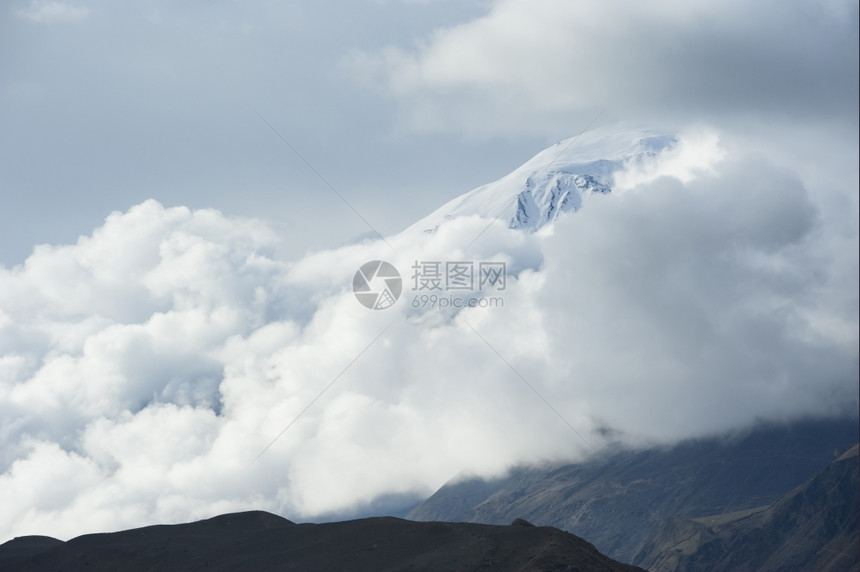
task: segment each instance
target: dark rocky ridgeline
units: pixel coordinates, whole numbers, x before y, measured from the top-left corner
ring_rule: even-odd
[[[762,509],[698,519],[673,521],[660,530],[638,556],[634,562],[655,572],[680,570],[691,571],[750,571],[807,570],[819,572],[840,572],[860,569],[860,527],[858,523],[858,494],[860,466],[857,444],[814,477],[770,506]]]
[[[159,570],[269,570],[310,572],[355,571],[507,571],[632,571],[641,569],[611,560],[581,538],[550,527],[536,527],[522,520],[506,526],[453,523],[416,522],[389,517],[372,518],[322,524],[297,524],[266,512],[248,512],[227,515],[188,524],[154,526],[113,533],[85,535],[65,542],[45,537],[22,537],[0,545],[0,567],[7,571],[104,570],[144,571]]]

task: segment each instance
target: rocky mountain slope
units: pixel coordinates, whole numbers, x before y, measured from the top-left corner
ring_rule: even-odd
[[[589,539],[598,549],[616,559],[632,562],[665,523],[678,518],[689,519],[752,509],[768,505],[807,480],[833,460],[835,451],[844,450],[857,440],[857,420],[810,421],[785,425],[764,425],[742,434],[687,441],[671,447],[661,447],[637,451],[621,450],[605,453],[587,462],[558,466],[518,468],[496,481],[459,478],[444,486],[426,501],[411,511],[409,519],[504,523],[519,515],[537,524],[554,526]]]
[[[858,493],[860,465],[858,461],[858,444],[852,448],[808,481],[771,505],[763,509],[690,520],[674,520],[663,527],[635,559],[636,563],[655,572],[680,570],[691,571],[742,571],[759,572],[783,570],[814,570],[818,572],[860,570],[860,527],[858,523]]]

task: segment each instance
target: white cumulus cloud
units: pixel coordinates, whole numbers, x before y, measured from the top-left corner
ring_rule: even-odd
[[[23,265],[0,269],[0,500],[5,516],[0,535],[47,534],[60,537],[158,522],[174,522],[256,507],[301,520],[361,509],[382,497],[427,493],[461,470],[494,475],[517,463],[553,458],[578,459],[606,443],[606,427],[628,443],[666,441],[739,427],[759,420],[852,413],[857,407],[857,232],[850,210],[820,207],[826,195],[791,171],[703,136],[691,138],[651,165],[633,165],[625,176],[631,191],[599,197],[544,232],[525,234],[476,216],[445,222],[435,233],[407,232],[379,241],[354,244],[285,262],[277,255],[285,239],[260,220],[227,217],[217,211],[167,208],[152,200],[110,215],[101,226],[71,245],[37,247]],[[500,307],[437,311],[419,309],[410,276],[414,261],[503,260],[510,271]],[[350,288],[356,268],[374,258],[390,260],[404,276],[404,293],[396,307],[371,312],[356,301]]]

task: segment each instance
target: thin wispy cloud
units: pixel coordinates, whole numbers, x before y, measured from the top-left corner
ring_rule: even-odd
[[[28,5],[18,10],[18,15],[24,18],[38,23],[47,24],[62,22],[74,22],[82,20],[88,17],[90,13],[89,8],[77,5],[73,3],[54,0],[31,0]]]

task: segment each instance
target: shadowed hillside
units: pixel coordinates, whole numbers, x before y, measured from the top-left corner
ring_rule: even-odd
[[[85,535],[64,543],[47,537],[19,537],[0,546],[0,568],[9,571],[98,570],[148,571],[153,570],[269,570],[310,572],[353,571],[359,572],[464,570],[475,571],[572,571],[580,570],[614,572],[641,570],[609,559],[583,539],[550,527],[535,527],[524,521],[516,521],[510,526],[444,523],[419,523],[388,517],[321,524],[297,524],[266,512],[248,512],[227,515],[188,524],[153,526],[114,533]]]

